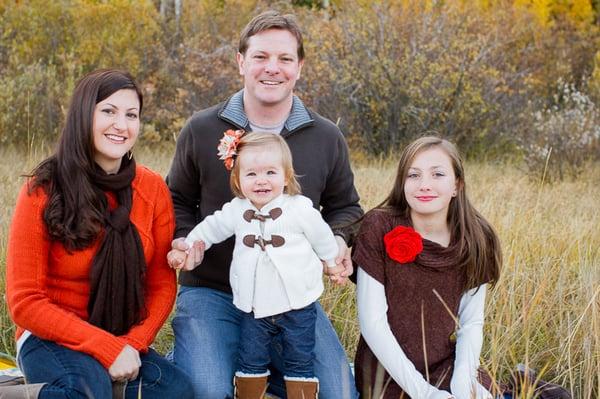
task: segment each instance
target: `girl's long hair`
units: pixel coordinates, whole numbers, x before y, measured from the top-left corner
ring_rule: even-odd
[[[495,284],[499,277],[502,260],[501,248],[498,236],[491,225],[487,221],[471,204],[466,193],[466,186],[463,162],[456,147],[448,141],[437,137],[427,136],[415,140],[404,149],[401,156],[393,189],[386,199],[378,207],[410,219],[411,210],[404,193],[404,187],[409,168],[417,155],[421,152],[434,147],[442,149],[449,157],[456,177],[457,189],[457,195],[451,199],[448,212],[447,219],[451,234],[452,242],[457,243],[462,258],[461,265],[465,270],[466,280],[465,290],[477,287],[485,283]]]
[[[82,78],[77,84],[71,99],[64,128],[57,144],[55,153],[40,163],[31,173],[30,192],[41,186],[46,192],[48,200],[44,213],[44,220],[51,240],[60,242],[69,250],[76,250],[88,247],[97,237],[102,228],[104,217],[98,189],[93,185],[90,177],[94,169],[94,153],[93,120],[96,104],[122,89],[133,89],[139,98],[141,114],[143,99],[142,93],[129,73],[112,69],[101,69],[90,73]]]

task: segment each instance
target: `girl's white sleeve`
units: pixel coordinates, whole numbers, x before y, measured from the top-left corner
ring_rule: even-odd
[[[206,217],[202,222],[195,226],[193,230],[187,235],[185,242],[191,247],[194,241],[203,241],[206,245],[205,250],[207,250],[214,244],[221,242],[235,234],[235,228],[236,216],[241,217],[236,210],[240,207],[236,203],[236,198],[234,200],[225,204],[222,209]]]
[[[487,288],[485,284],[477,288],[472,289],[463,294],[460,302],[458,315],[459,323],[457,334],[456,348],[454,370],[451,380],[451,390],[454,396],[458,399],[487,399],[493,397],[484,387],[480,385],[477,379],[477,372],[479,365],[479,358],[482,346],[483,340],[484,307]]]
[[[357,284],[357,298],[360,332],[373,353],[389,374],[404,391],[412,398],[435,399],[443,399],[454,398],[451,394],[428,383],[423,376],[406,356],[393,334],[387,319],[388,304],[386,299],[384,286],[378,281],[365,272],[362,268],[358,267]]]

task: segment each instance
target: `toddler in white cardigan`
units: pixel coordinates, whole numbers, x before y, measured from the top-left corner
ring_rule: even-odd
[[[310,200],[302,195],[293,169],[291,152],[284,139],[278,135],[269,133],[250,133],[228,130],[219,146],[219,155],[231,173],[230,182],[235,198],[195,227],[185,239],[190,246],[196,241],[203,241],[206,249],[235,235],[235,244],[230,272],[230,279],[235,307],[243,311],[239,355],[239,366],[234,383],[237,397],[260,397],[265,392],[268,374],[270,341],[278,334],[282,338],[286,389],[301,394],[296,397],[316,398],[318,382],[313,369],[316,312],[315,303],[323,291],[322,273],[324,263],[335,281],[344,268],[334,262],[340,250],[332,232]]]

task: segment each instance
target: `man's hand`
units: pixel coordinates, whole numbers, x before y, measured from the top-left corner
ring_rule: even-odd
[[[353,272],[353,268],[350,254],[351,254],[350,250],[347,246],[343,238],[339,236],[335,236],[339,249],[339,253],[335,260],[337,266],[334,270],[330,270],[326,266],[324,271],[326,275],[330,276],[330,280],[338,285],[344,285],[348,282],[348,278]],[[342,272],[337,272],[339,266],[342,266]]]
[[[138,351],[129,345],[126,345],[109,368],[108,373],[113,381],[130,381],[137,378],[141,364],[140,357]]]
[[[191,271],[202,262],[205,248],[205,243],[202,241],[195,241],[190,249],[183,238],[178,238],[172,241],[172,250],[167,255],[168,264],[175,269],[187,271]]]

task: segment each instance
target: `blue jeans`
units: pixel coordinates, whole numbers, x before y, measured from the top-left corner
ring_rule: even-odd
[[[107,370],[93,357],[84,353],[72,350],[50,341],[40,339],[32,335],[26,339],[19,353],[19,363],[28,383],[46,383],[39,395],[39,399],[59,399],[70,398],[103,399],[112,397],[112,382]],[[141,394],[144,399],[161,398],[193,398],[192,387],[188,377],[174,365],[150,348],[147,354],[139,354],[142,362],[137,379],[128,382],[125,390],[126,398],[134,399],[138,397],[138,391],[141,382]]]
[[[217,290],[203,287],[180,287],[177,300],[177,311],[172,323],[175,336],[174,361],[191,377],[196,399],[221,399],[233,397],[233,375],[236,370],[240,337],[240,323],[243,312],[236,308],[233,304],[231,295]],[[354,399],[358,397],[346,355],[332,326],[320,305],[316,303],[315,351],[314,371],[320,382],[319,398],[324,399]],[[283,347],[280,339],[274,339],[271,344],[271,373],[269,391],[283,398],[286,397],[282,373],[284,369],[282,357]]]
[[[315,378],[313,363],[315,338],[316,305],[313,303],[301,309],[292,310],[279,314],[258,319],[254,318],[254,313],[243,313],[240,329],[241,333],[240,340],[238,371],[247,374],[265,374],[268,370],[270,359],[270,344],[274,337],[278,336],[283,347],[284,376],[290,377]]]

